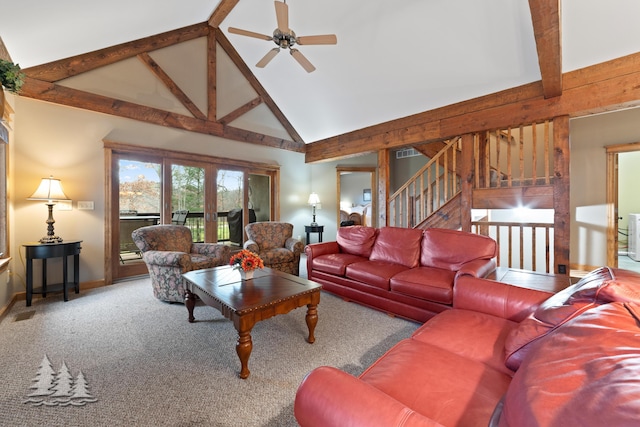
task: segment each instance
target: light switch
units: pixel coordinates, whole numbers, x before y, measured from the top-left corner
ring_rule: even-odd
[[[77,209],[82,210],[94,210],[94,201],[78,201],[77,204]]]
[[[72,201],[70,200],[65,200],[63,201],[58,201],[57,204],[56,209],[60,211],[71,211],[72,209]]]

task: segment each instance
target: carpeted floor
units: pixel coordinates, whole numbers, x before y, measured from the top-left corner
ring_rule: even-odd
[[[357,375],[398,341],[410,335],[418,325],[323,293],[319,307],[319,318],[314,345],[306,342],[305,308],[258,323],[252,331],[254,347],[249,361],[250,377],[246,380],[238,379],[239,363],[235,350],[237,335],[232,324],[215,309],[201,305],[195,308],[196,323],[188,324],[185,305],[164,303],[153,298],[149,279],[140,279],[70,295],[66,304],[59,295],[35,299],[32,307],[25,307],[24,302],[16,303],[0,325],[0,426],[295,426],[293,403],[296,389],[306,373],[319,365],[331,365]],[[71,391],[84,398],[56,398],[52,396],[28,396],[48,387],[55,378],[55,392]]]

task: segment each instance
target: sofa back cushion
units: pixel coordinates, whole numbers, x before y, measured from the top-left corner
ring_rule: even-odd
[[[637,426],[640,419],[640,350],[638,344],[640,333],[640,304],[615,302],[595,307],[574,318],[535,343],[528,357],[514,376],[506,394],[499,424],[500,427],[604,426]]]
[[[624,302],[629,301],[640,303],[640,274],[629,271],[602,267],[591,272],[585,276],[577,283],[563,290],[549,298],[540,305],[535,312],[522,321],[518,328],[511,332],[505,343],[505,363],[510,369],[517,370],[531,348],[531,344],[568,321],[595,306],[616,301]]]
[[[424,266],[441,268],[453,271],[457,271],[464,264],[477,259],[490,259],[496,256],[497,250],[497,243],[492,238],[472,233],[454,230],[434,228],[425,229],[422,241],[420,264]]]
[[[370,256],[370,260],[375,261],[386,261],[402,265],[412,268],[419,266],[420,252],[420,244],[422,237],[422,230],[396,227],[383,227],[378,230],[378,235],[376,239]]]
[[[337,241],[341,252],[359,256],[369,258],[375,241],[376,239],[377,231],[374,227],[356,226],[349,227],[339,227],[337,234]]]

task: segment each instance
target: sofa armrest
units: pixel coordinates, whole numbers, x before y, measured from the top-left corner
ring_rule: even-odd
[[[513,321],[520,322],[536,309],[540,303],[553,295],[552,293],[519,287],[492,280],[477,278],[466,275],[458,278],[455,282],[453,304],[454,308],[464,309],[481,312]]]
[[[301,241],[297,239],[292,237],[293,238],[288,238],[285,242],[285,248],[291,251],[296,255],[300,255],[303,251],[304,249],[304,245]]]
[[[483,278],[485,277],[496,269],[496,262],[495,257],[491,259],[477,259],[464,264],[458,271],[456,274],[456,279],[462,276],[467,275],[479,278]]]
[[[170,251],[148,251],[143,253],[143,259],[147,264],[152,265],[180,267],[181,268],[190,265],[190,256],[184,252]]]
[[[229,263],[231,251],[229,246],[221,244],[213,243],[193,243],[190,252],[206,256],[218,259],[224,264]]]
[[[323,255],[328,254],[337,253],[341,252],[338,243],[335,241],[331,241],[329,242],[325,242],[309,244],[304,248],[305,253],[309,259]]]
[[[257,243],[255,241],[251,240],[247,240],[243,245],[243,248],[257,254],[259,253],[259,247]]]
[[[383,392],[349,374],[332,367],[324,366],[313,370],[303,381],[299,387],[295,398],[294,409],[295,416],[300,426],[304,427],[357,426],[389,426],[442,427],[440,424],[412,410]]]

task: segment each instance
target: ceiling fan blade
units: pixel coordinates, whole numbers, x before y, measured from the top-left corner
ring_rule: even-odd
[[[232,33],[241,35],[270,41],[274,39],[272,38],[274,37],[266,35],[236,28],[232,27],[228,28],[229,33]]]
[[[286,3],[279,1],[275,1],[275,6],[278,28],[281,32],[286,33],[290,32],[289,25],[288,6]]]
[[[299,50],[295,49],[291,48],[293,49],[290,49],[290,53],[303,68],[309,73],[314,72],[315,68],[308,60]]]
[[[333,34],[327,35],[302,36],[296,38],[298,44],[303,45],[333,45],[337,44],[337,36]]]
[[[263,68],[280,52],[280,48],[274,48],[269,51],[255,66],[259,68]]]

